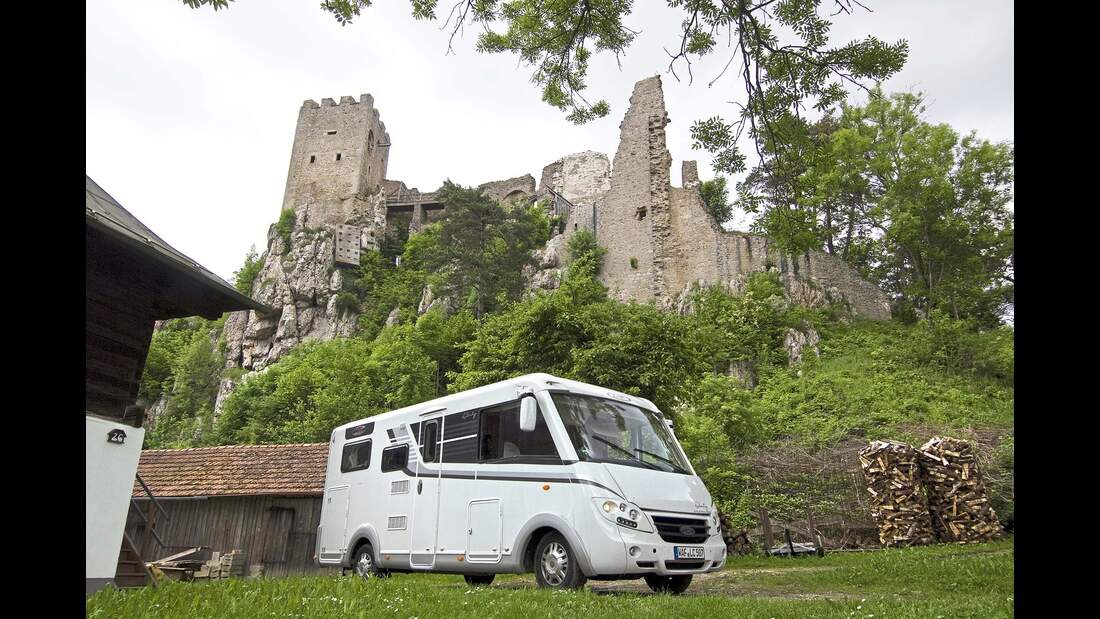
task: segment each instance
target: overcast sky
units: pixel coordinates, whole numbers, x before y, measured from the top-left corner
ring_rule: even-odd
[[[733,119],[731,100],[744,100],[736,80],[727,77],[706,88],[729,58],[720,54],[694,66],[694,85],[665,74],[668,61],[664,50],[678,45],[679,12],[656,0],[639,0],[625,24],[642,32],[618,65],[612,55],[591,62],[589,100],[607,99],[613,109],[607,118],[578,127],[565,121],[563,114],[541,102],[539,91],[529,82],[531,72],[510,55],[480,55],[473,50],[477,31],[469,28],[449,56],[441,22],[414,22],[408,0],[376,0],[353,25],[342,27],[313,0],[236,0],[228,10],[189,9],[179,0],[87,0],[86,24],[86,173],[173,246],[228,280],[252,244],[264,252],[268,227],[279,215],[298,110],[303,100],[371,93],[392,138],[388,176],[425,191],[435,189],[446,179],[469,185],[531,173],[538,180],[542,167],[566,154],[591,149],[613,155],[634,82],[661,73],[671,124],[668,129],[673,182],[679,184],[680,160],[698,159],[702,178],[711,178],[710,156],[691,149],[690,122],[715,115]],[[871,34],[888,41],[907,38],[911,53],[905,69],[885,85],[887,91],[923,90],[930,102],[926,118],[996,141],[1013,140],[1013,1],[936,1],[864,0],[874,12],[834,18],[834,42]],[[747,223],[743,215],[734,220],[742,229]]]

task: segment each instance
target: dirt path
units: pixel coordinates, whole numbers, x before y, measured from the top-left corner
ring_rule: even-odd
[[[858,597],[853,595],[834,592],[806,593],[794,593],[771,590],[763,588],[757,583],[744,583],[739,581],[739,577],[750,575],[816,571],[835,569],[831,567],[795,567],[782,569],[742,569],[695,575],[689,588],[683,595],[702,596],[747,597],[795,599],[822,599],[841,600]],[[589,581],[585,587],[598,594],[619,594],[626,593],[644,595],[655,595],[641,578],[637,580],[603,581]],[[514,589],[536,588],[534,577],[526,575],[494,584],[494,587]]]

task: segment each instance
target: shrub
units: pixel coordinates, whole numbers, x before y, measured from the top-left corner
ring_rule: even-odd
[[[245,261],[242,267],[233,273],[234,279],[234,286],[238,291],[247,296],[251,296],[253,283],[263,266],[263,262],[257,253],[253,244],[246,255]]]
[[[344,423],[429,399],[434,395],[433,374],[436,364],[412,342],[404,331],[397,330],[373,343],[354,338],[301,344],[264,372],[250,377],[227,398],[211,440],[217,444],[315,442],[327,441],[332,428]]]
[[[343,315],[348,312],[357,313],[360,309],[359,299],[354,293],[346,291],[341,291],[336,296],[335,307],[339,315]]]
[[[285,209],[281,211],[279,219],[275,226],[278,233],[282,238],[286,247],[289,248],[292,242],[292,234],[295,223],[295,213],[293,209]]]

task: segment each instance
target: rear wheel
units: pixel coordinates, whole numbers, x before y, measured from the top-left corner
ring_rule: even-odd
[[[355,574],[365,580],[370,580],[389,576],[389,572],[376,566],[372,548],[368,542],[360,546],[356,552],[353,561],[353,569]]]
[[[465,575],[464,578],[466,583],[470,586],[488,586],[495,580],[495,574],[489,574],[487,575]]]
[[[536,550],[535,559],[535,569],[536,581],[539,587],[559,589],[573,589],[583,587],[587,579],[581,571],[574,552],[570,545],[562,535],[556,532],[545,535],[540,541]]]
[[[674,595],[678,595],[684,592],[689,586],[692,580],[692,574],[684,575],[664,576],[653,574],[648,574],[644,577],[647,584],[654,592],[661,593],[669,593]]]

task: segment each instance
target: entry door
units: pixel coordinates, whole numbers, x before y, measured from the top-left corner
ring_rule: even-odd
[[[410,547],[410,563],[411,567],[429,568],[434,565],[437,542],[440,491],[442,464],[442,449],[440,443],[443,432],[443,423],[442,415],[423,420],[420,424],[418,442],[420,449],[415,456],[420,459],[414,487],[411,491],[414,496],[413,522]]]
[[[327,492],[326,501],[323,507],[321,529],[321,559],[340,558],[347,545],[345,533],[348,506],[349,486],[331,487]]]

